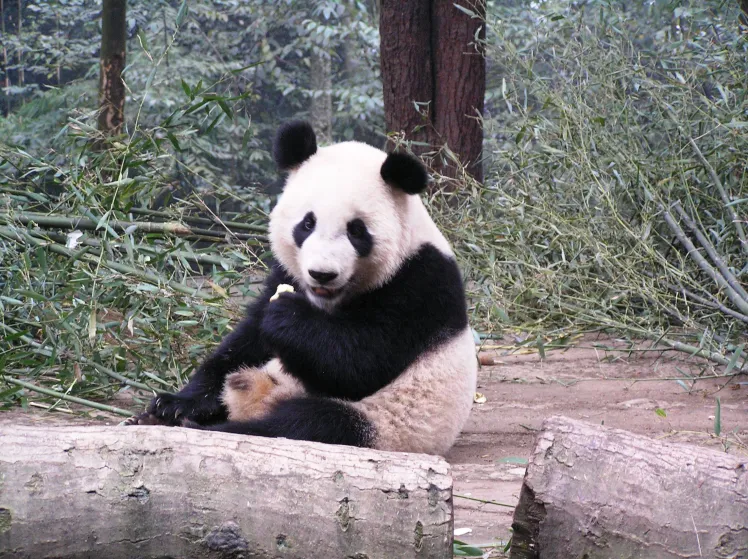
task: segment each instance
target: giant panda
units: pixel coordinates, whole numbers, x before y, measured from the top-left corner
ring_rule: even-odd
[[[450,245],[430,217],[418,194],[427,187],[428,175],[418,159],[402,153],[388,153],[354,140],[319,148],[311,125],[297,120],[282,126],[274,139],[273,156],[280,170],[287,175],[284,189],[269,218],[269,239],[275,260],[261,294],[249,307],[245,318],[202,365],[179,394],[157,394],[144,413],[129,420],[127,424],[163,424],[268,437],[280,437],[393,451],[445,454],[453,444],[470,414],[476,383],[477,365],[474,341],[469,327],[463,282]]]

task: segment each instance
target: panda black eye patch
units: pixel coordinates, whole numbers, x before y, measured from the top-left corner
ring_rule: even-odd
[[[347,223],[347,236],[352,245],[360,257],[365,257],[369,255],[373,247],[374,241],[365,224],[360,218],[356,218]]]
[[[313,212],[308,212],[300,222],[293,228],[293,238],[297,247],[301,247],[304,242],[311,234],[314,230],[316,225],[316,218]]]

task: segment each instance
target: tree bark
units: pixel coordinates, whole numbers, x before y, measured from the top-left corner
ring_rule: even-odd
[[[311,84],[312,96],[310,110],[312,123],[321,144],[328,144],[332,142],[332,117],[333,113],[332,106],[332,68],[330,55],[319,48],[313,49],[310,59]]]
[[[565,418],[554,417],[545,421],[529,464],[514,517],[510,559],[626,558],[671,559],[707,557],[720,559],[748,557],[748,461],[743,457],[733,456],[700,447],[658,441],[623,431],[591,425]]]
[[[166,427],[33,427],[4,425],[0,438],[0,557],[22,559],[104,557],[109,559],[173,557],[188,558],[341,558],[354,559],[395,558],[451,558],[453,519],[451,474],[447,462],[436,456],[380,452],[366,449]]]
[[[380,16],[381,66],[384,93],[385,123],[388,131],[403,134],[407,140],[425,144],[414,146],[416,154],[437,153],[431,164],[436,170],[448,177],[456,177],[458,167],[449,157],[450,152],[460,160],[469,174],[479,181],[483,181],[482,154],[482,127],[478,118],[483,112],[485,89],[485,62],[482,45],[485,35],[485,0],[462,0],[456,3],[477,15],[472,17],[455,6],[454,0],[383,0]]]
[[[8,60],[7,47],[4,40],[2,43],[3,61],[3,73],[5,78],[4,88],[10,88],[11,84],[8,67]],[[0,0],[0,34],[4,37],[6,32],[5,27],[5,13],[3,0]],[[6,105],[5,114],[7,117],[10,113],[10,95],[6,93],[5,97]]]
[[[120,132],[124,119],[125,95],[125,86],[121,76],[126,63],[126,0],[103,0],[102,15],[102,35],[100,59],[100,74],[99,97],[100,112],[98,122],[99,130],[106,134],[116,135]]]
[[[23,64],[23,46],[22,33],[23,11],[23,4],[22,0],[17,0],[17,33],[19,44],[17,53],[18,63],[18,82],[19,86],[23,86],[25,82],[25,70]]]
[[[431,0],[382,0],[380,14],[380,54],[386,131],[404,134],[408,140],[425,144],[413,146],[415,154],[428,153],[431,134],[431,106],[434,96],[434,74],[431,38]]]
[[[468,173],[479,182],[483,182],[482,149],[483,135],[481,122],[477,119],[483,114],[486,74],[482,43],[485,39],[485,0],[433,0],[432,32],[434,45],[435,91],[433,114],[435,136],[431,143],[437,146],[446,146],[458,156]],[[436,162],[437,167],[445,176],[456,177],[456,166],[443,154]],[[455,3],[477,13],[481,18],[472,18],[455,7]]]

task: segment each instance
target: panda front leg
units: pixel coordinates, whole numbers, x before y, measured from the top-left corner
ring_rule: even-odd
[[[124,421],[123,425],[181,425],[185,419],[204,425],[225,421],[227,417],[227,410],[220,398],[228,375],[242,366],[256,367],[268,362],[273,357],[260,332],[260,326],[270,298],[275,292],[279,284],[292,281],[280,267],[274,266],[259,297],[248,309],[247,315],[200,367],[183,389],[176,394],[162,393],[155,396],[144,413]]]
[[[182,425],[189,428],[274,438],[283,438],[339,445],[362,447],[372,447],[375,441],[376,429],[366,416],[345,402],[324,397],[302,396],[277,402],[267,415],[260,418],[248,421],[231,421],[208,426],[201,425],[189,420],[183,421]]]

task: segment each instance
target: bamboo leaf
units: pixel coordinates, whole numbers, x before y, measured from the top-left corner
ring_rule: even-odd
[[[186,16],[188,12],[188,7],[187,0],[183,0],[181,5],[176,16],[175,23],[178,28],[182,25],[183,21]]]
[[[195,99],[189,86],[184,79],[181,79],[181,86],[184,92],[189,99],[191,100]]]
[[[476,13],[461,5],[455,3],[452,5],[460,11],[466,14],[472,18],[474,18],[478,17]]]
[[[736,348],[725,369],[724,374],[726,375],[730,374],[735,367],[739,358],[743,351],[745,344],[740,344]]]

